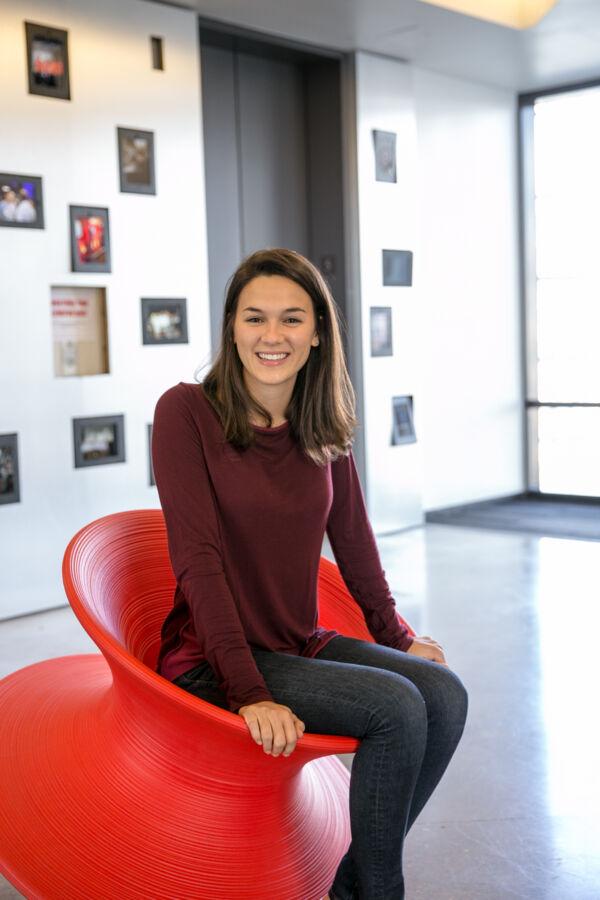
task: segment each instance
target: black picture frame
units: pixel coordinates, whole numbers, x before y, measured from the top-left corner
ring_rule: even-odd
[[[412,286],[413,259],[413,255],[412,251],[400,250],[382,249],[382,262],[383,286]]]
[[[141,298],[142,342],[147,345],[182,344],[188,343],[187,302],[186,298]]]
[[[33,229],[44,229],[44,213],[42,177],[22,174],[0,172],[0,227],[11,227]]]
[[[396,141],[397,137],[396,133],[372,129],[372,134],[374,147],[375,165],[375,177],[376,181],[392,183],[397,183],[396,150]]]
[[[370,307],[370,351],[372,357],[393,356],[392,320],[392,307]]]
[[[74,468],[80,468],[121,462],[125,462],[124,414],[111,415],[80,418],[73,418]]]
[[[392,420],[391,445],[397,445],[411,443],[415,443],[417,439],[415,432],[413,414],[413,397],[409,395],[392,396]]]
[[[0,434],[0,505],[20,502],[19,454],[18,449],[18,433],[13,433]]]
[[[70,227],[71,272],[88,272],[111,273],[111,260],[109,214],[108,208],[69,205]]]
[[[153,467],[152,454],[152,433],[153,423],[147,423],[147,436],[148,458],[148,474],[149,478],[148,482],[149,486],[155,486],[156,484]]]
[[[117,138],[119,169],[119,184],[121,192],[152,195],[156,195],[155,162],[154,132],[117,126]]]
[[[38,23],[24,21],[26,41],[28,88],[30,94],[70,101],[70,87],[68,37],[68,31]]]

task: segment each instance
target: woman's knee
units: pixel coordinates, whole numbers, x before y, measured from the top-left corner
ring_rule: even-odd
[[[432,693],[437,703],[444,711],[446,715],[450,714],[454,720],[466,722],[468,707],[468,692],[458,675],[452,670],[443,666],[436,666],[433,689]]]
[[[376,727],[388,729],[398,729],[410,733],[412,740],[416,742],[420,739],[425,742],[427,734],[427,707],[424,699],[417,686],[404,676],[391,671],[379,670],[377,674],[378,686],[377,694],[373,701],[372,714]]]

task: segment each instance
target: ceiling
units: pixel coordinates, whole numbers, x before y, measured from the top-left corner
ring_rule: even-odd
[[[560,0],[539,24],[525,31],[519,31],[412,0],[256,0],[159,0],[167,4],[194,9],[204,18],[307,44],[344,51],[363,50],[395,57],[427,69],[520,92],[527,92],[600,78],[600,0]]]

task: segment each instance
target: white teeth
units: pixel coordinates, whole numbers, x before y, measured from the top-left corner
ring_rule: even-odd
[[[261,358],[269,360],[276,360],[285,358],[288,354],[285,353],[281,354],[274,354],[258,353],[257,355]]]

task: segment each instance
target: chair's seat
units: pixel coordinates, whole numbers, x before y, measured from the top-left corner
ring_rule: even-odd
[[[118,717],[111,670],[102,654],[59,657],[30,665],[6,677],[0,684],[0,720],[2,727],[0,778],[0,841],[3,873],[26,897],[48,900],[207,900],[213,898],[316,900],[324,893],[323,884],[333,879],[332,861],[339,860],[350,840],[347,811],[349,772],[334,755],[297,763],[297,777],[267,779],[264,771],[275,772],[295,759],[268,756],[254,746],[257,774],[255,782],[244,777],[245,786],[222,780],[178,757],[176,744],[155,743],[150,732],[130,731]],[[273,872],[274,884],[263,883],[267,871]]]

